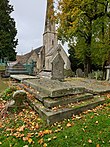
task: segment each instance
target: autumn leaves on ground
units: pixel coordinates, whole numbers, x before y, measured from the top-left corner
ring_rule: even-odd
[[[88,146],[93,147],[109,147],[110,145],[110,94],[106,94],[107,99],[105,104],[98,107],[92,110],[87,111],[82,114],[74,116],[73,114],[73,117],[69,119],[59,123],[55,123],[51,126],[47,126],[45,123],[34,110],[33,111],[27,103],[26,107],[21,110],[17,110],[12,112],[8,112],[1,118],[0,125],[0,146],[3,147],[47,147],[45,146],[54,147],[74,147],[72,146],[79,147],[83,146],[88,147]],[[4,101],[2,99],[0,102],[0,109],[2,109]],[[30,96],[32,95],[27,95]]]

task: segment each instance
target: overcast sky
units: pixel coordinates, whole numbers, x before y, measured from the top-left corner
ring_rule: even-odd
[[[45,20],[46,6],[46,0],[10,0],[10,4],[13,5],[14,9],[14,13],[13,11],[12,14],[11,14],[14,19],[16,23],[16,27],[18,32],[17,34],[18,42],[19,45],[17,46],[16,50],[18,54],[24,54],[31,51],[33,47],[34,49],[42,45],[43,38],[44,24]]]

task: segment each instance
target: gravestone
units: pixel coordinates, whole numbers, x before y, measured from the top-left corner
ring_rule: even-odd
[[[52,74],[51,72],[52,76],[51,79],[56,80],[58,80],[63,81],[64,79],[64,61],[60,54],[60,50],[57,50],[58,52],[54,58],[53,57],[52,64]]]
[[[110,66],[105,66],[106,72],[106,79],[107,81],[110,80]]]
[[[81,68],[78,68],[76,71],[76,77],[84,77],[84,76],[83,72]]]

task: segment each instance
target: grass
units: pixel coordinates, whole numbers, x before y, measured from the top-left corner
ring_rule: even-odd
[[[7,81],[4,80],[0,78],[0,93],[4,91],[8,86]]]
[[[17,113],[13,114],[9,114],[6,118],[2,120],[0,126],[1,126],[0,135],[0,141],[1,147],[47,147],[45,146],[52,147],[103,147],[110,147],[110,98],[109,96],[105,104],[101,106],[98,106],[97,108],[90,111],[86,111],[86,112],[77,116],[73,116],[71,119],[65,120],[64,121],[60,123],[56,123],[52,126],[46,126],[45,124],[42,120],[29,106],[21,111]]]

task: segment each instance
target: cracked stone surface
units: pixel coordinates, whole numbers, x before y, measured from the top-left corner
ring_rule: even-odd
[[[110,83],[107,81],[100,81],[92,79],[80,78],[68,78],[67,77],[66,82],[71,84],[77,87],[79,87],[77,86],[83,87],[88,90],[91,91],[98,93],[110,91]]]

